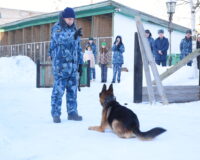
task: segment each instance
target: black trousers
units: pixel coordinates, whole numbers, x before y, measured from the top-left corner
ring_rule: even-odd
[[[200,56],[198,56],[197,59],[197,66],[200,71]]]
[[[162,64],[162,66],[166,66],[166,60],[161,60],[163,61],[159,60],[155,60],[156,64],[158,65]]]

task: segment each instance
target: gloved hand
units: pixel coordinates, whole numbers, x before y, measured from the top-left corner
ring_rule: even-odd
[[[80,28],[75,32],[74,37],[75,41],[79,36],[83,36],[82,32],[82,28]]]
[[[120,51],[120,45],[118,44],[117,46],[117,50]]]

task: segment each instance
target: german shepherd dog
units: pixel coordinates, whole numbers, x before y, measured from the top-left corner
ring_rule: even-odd
[[[137,137],[144,140],[148,140],[152,139],[166,131],[165,129],[158,127],[152,129],[146,132],[141,132],[140,129],[139,125],[139,121],[135,113],[129,109],[121,105],[117,102],[115,97],[113,93],[113,87],[112,83],[107,91],[106,86],[104,83],[102,90],[99,95],[100,101],[101,104],[103,108],[102,113],[102,117],[100,126],[95,126],[87,128],[90,130],[93,130],[101,132],[104,132],[107,127],[111,128],[112,131],[122,138],[130,138]]]

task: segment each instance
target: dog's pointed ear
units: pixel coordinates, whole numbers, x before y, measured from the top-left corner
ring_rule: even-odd
[[[102,90],[103,91],[101,92],[106,91],[106,87],[107,89],[106,84],[104,84]]]
[[[113,94],[113,84],[110,84],[108,91],[112,92]]]

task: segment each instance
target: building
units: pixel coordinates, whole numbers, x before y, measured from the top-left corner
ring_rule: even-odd
[[[31,11],[21,10],[14,9],[2,8],[0,6],[0,25],[1,25],[15,21],[26,18],[42,14],[44,13]]]
[[[162,28],[165,32],[166,37],[168,37],[168,22],[166,21],[150,15],[128,7],[116,2],[108,0],[110,1],[106,1],[98,3],[75,8],[75,11],[77,16],[77,20],[76,22],[78,27],[82,27],[84,34],[82,40],[83,47],[84,49],[84,44],[88,37],[91,36],[95,38],[98,48],[102,41],[106,41],[111,49],[113,41],[117,35],[121,35],[123,38],[123,42],[125,46],[124,60],[125,62],[124,67],[126,67],[130,70],[132,70],[133,66],[131,59],[133,60],[134,46],[134,34],[136,31],[135,17],[140,16],[146,29],[150,29],[154,38],[157,37],[157,30]],[[24,19],[6,24],[0,26],[0,56],[11,56],[20,54],[29,56],[35,61],[39,59],[44,62],[48,61],[47,55],[50,36],[51,27],[58,19],[59,12],[54,12]],[[184,36],[187,28],[173,23],[172,44],[172,53],[179,53],[179,44],[181,40]]]

